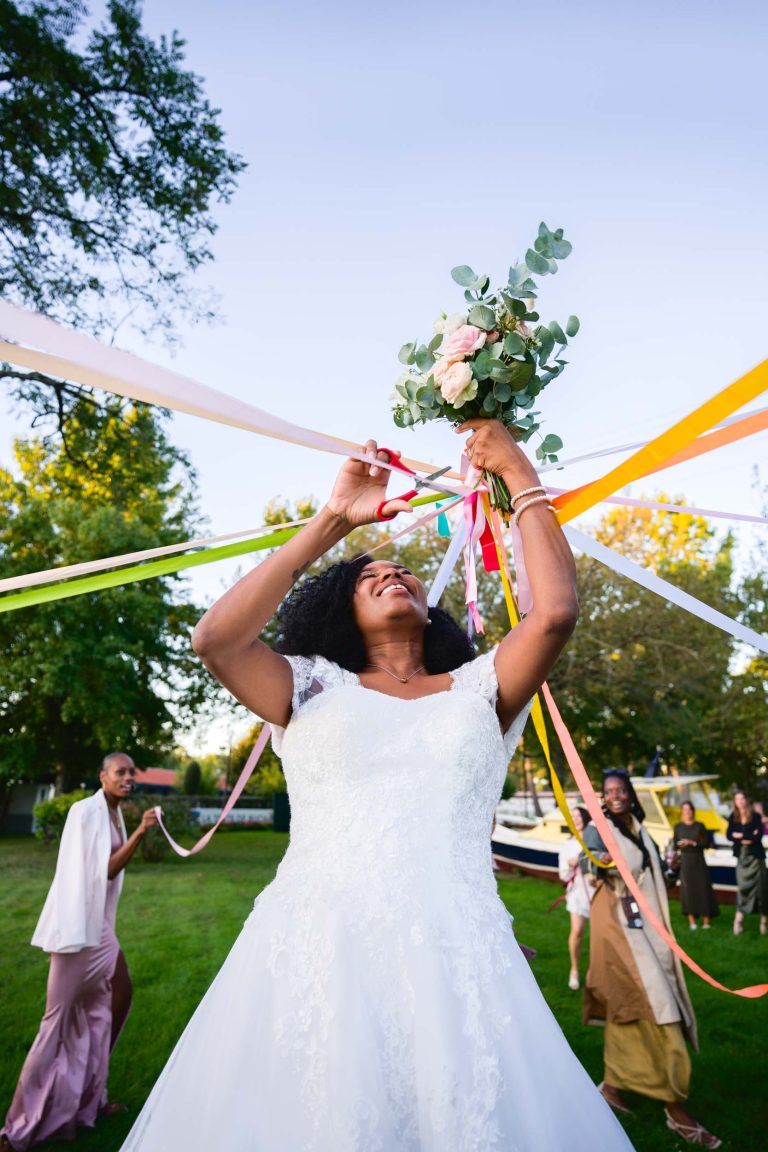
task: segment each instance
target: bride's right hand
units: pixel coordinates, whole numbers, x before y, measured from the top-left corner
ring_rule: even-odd
[[[386,488],[391,474],[390,470],[377,467],[377,460],[389,462],[391,455],[389,450],[378,448],[375,440],[368,440],[360,451],[371,458],[370,463],[348,459],[341,468],[326,506],[335,516],[344,521],[352,528],[377,521],[377,511],[382,502],[386,502],[383,510],[387,516],[400,512],[412,512],[413,508],[408,502],[397,498],[386,501]]]

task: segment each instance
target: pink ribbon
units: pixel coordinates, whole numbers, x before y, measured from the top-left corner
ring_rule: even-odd
[[[158,806],[154,809],[158,819],[158,823],[168,842],[177,854],[183,857],[189,857],[201,851],[208,843],[218,828],[232,809],[239,798],[258,761],[271,733],[271,726],[265,722],[262,729],[241,773],[216,822],[190,849],[183,848],[171,837],[162,820],[162,809]]]
[[[545,681],[541,690],[545,699],[556,731],[571,771],[588,810],[614,864],[637,903],[644,917],[678,958],[691,970],[711,986],[728,993],[747,998],[758,998],[768,993],[768,984],[762,984],[734,990],[727,987],[712,977],[684,951],[648,902],[623,857],[610,823],[603,812],[593,787],[568,730],[561,717],[548,686]]]

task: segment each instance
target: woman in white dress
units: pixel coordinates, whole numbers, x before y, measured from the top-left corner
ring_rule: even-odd
[[[295,537],[235,585],[211,608],[195,630],[194,646],[214,675],[244,704],[273,725],[292,801],[291,842],[273,883],[261,893],[232,951],[178,1043],[124,1146],[124,1152],[419,1152],[624,1152],[631,1148],[621,1127],[571,1051],[538,989],[495,888],[488,832],[510,757],[525,722],[528,702],[556,659],[575,623],[577,607],[571,552],[546,501],[534,503],[519,518],[535,607],[495,650],[475,660],[460,627],[428,602],[418,578],[393,562],[362,557],[305,580],[280,609],[281,653],[261,642],[260,633],[304,571],[356,527],[377,520],[389,473],[376,464],[388,456],[368,440],[370,464],[349,460],[342,467],[328,503]],[[464,426],[473,463],[503,476],[514,495],[538,486],[536,474],[507,431],[496,422],[474,421]],[[410,510],[403,500],[389,500],[384,515]]]
[[[570,967],[568,986],[571,990],[578,990],[580,986],[580,959],[585,926],[590,914],[590,905],[594,890],[580,866],[583,855],[579,841],[574,837],[569,837],[562,846],[559,853],[559,877],[566,885],[565,904],[570,916],[570,928],[568,940]],[[576,831],[581,835],[591,818],[587,810],[579,805],[570,810]]]

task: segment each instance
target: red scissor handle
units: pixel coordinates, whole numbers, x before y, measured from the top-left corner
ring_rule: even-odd
[[[380,522],[392,520],[396,518],[397,513],[393,513],[388,515],[383,512],[385,505],[395,499],[409,500],[416,495],[418,490],[415,488],[399,496],[390,497],[381,502],[378,506],[375,513],[375,519]],[[416,475],[415,471],[400,461],[394,451],[382,446],[378,450],[388,453],[389,459],[389,463],[395,468],[412,476]]]

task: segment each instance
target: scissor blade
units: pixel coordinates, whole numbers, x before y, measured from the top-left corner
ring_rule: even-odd
[[[416,487],[419,489],[423,487],[445,494],[456,495],[454,490],[436,482],[443,475],[451,470],[451,466],[448,465],[416,481]]]

